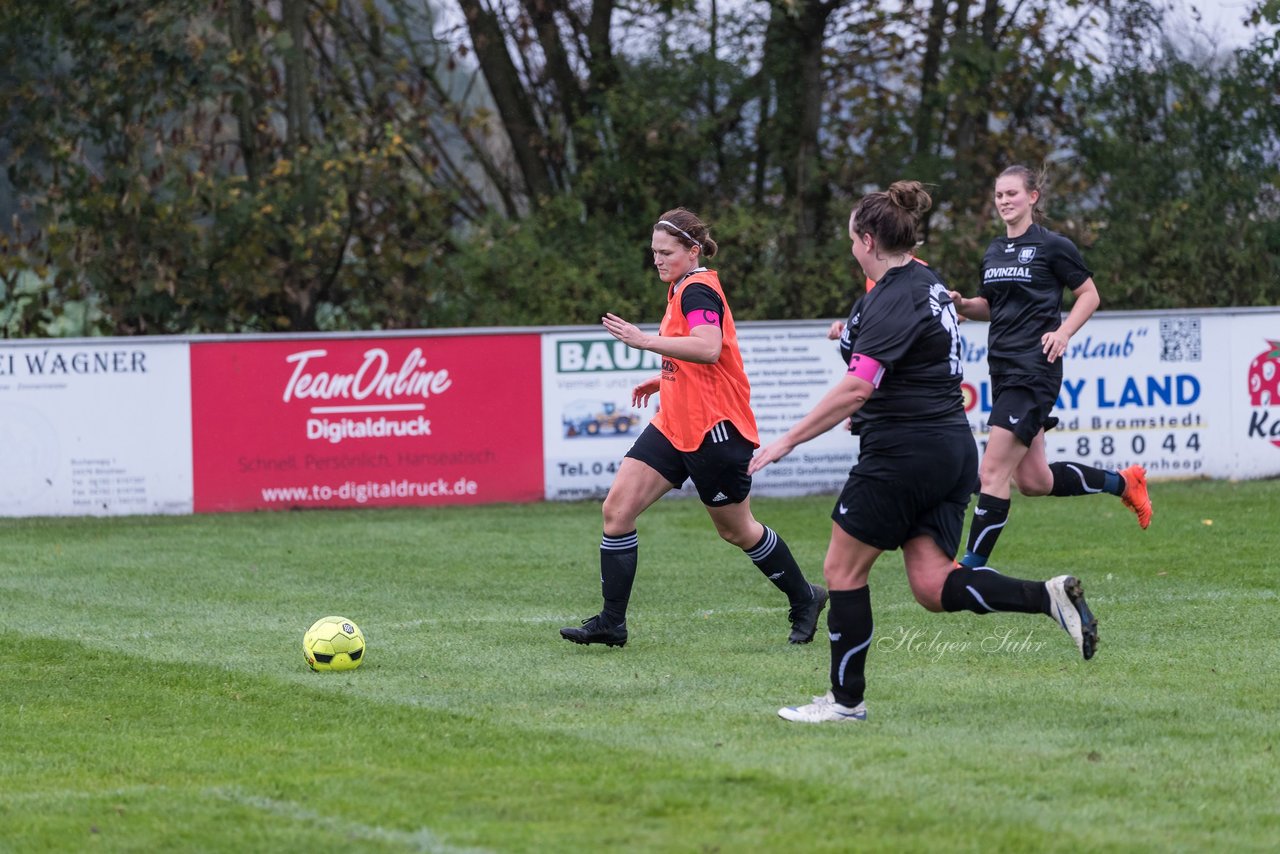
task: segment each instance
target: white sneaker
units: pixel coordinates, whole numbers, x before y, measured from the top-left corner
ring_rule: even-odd
[[[1050,614],[1073,639],[1085,660],[1091,659],[1095,653],[1098,641],[1097,621],[1092,614],[1084,598],[1082,584],[1073,576],[1063,575],[1052,578],[1045,583],[1050,599]]]
[[[795,707],[784,707],[777,712],[779,716],[787,721],[810,723],[865,721],[867,716],[866,703],[859,703],[856,707],[850,708],[835,701],[832,693],[828,691],[824,696],[814,696],[812,703]]]

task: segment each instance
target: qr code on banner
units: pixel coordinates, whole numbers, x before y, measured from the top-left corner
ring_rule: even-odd
[[[1174,318],[1161,320],[1159,325],[1162,346],[1161,361],[1172,362],[1182,361],[1197,362],[1201,360],[1201,324],[1199,318]]]

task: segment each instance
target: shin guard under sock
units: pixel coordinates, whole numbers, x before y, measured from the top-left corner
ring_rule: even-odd
[[[863,702],[865,690],[865,664],[873,632],[873,622],[869,586],[853,590],[830,590],[827,618],[831,653],[830,676],[833,695],[838,703],[851,707]]]
[[[1011,503],[1010,499],[1003,499],[981,492],[971,520],[966,554],[960,561],[960,565],[972,568],[985,566],[1007,521]]]
[[[961,566],[950,573],[945,580],[941,598],[943,609],[948,612],[967,610],[982,614],[1000,611],[1027,613],[1048,613],[1049,597],[1043,582],[1023,580],[1005,576],[990,568],[974,569]]]
[[[601,614],[615,626],[623,625],[636,572],[638,557],[638,536],[636,531],[625,534],[615,536],[603,535],[600,548],[601,584],[604,606]]]
[[[761,540],[752,547],[744,551],[762,573],[779,589],[786,594],[790,603],[794,605],[809,602],[812,598],[812,590],[784,540],[766,525]]]

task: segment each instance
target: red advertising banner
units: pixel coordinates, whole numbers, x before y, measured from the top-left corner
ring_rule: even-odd
[[[536,334],[431,337],[323,338],[238,342],[203,342],[191,344],[192,432],[194,511],[201,512],[322,507],[463,504],[542,500],[544,496],[541,402],[540,336]]]

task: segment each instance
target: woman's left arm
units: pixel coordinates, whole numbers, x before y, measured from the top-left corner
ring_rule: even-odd
[[[695,326],[687,336],[673,337],[648,334],[626,320],[608,312],[602,319],[602,324],[613,337],[633,348],[644,350],[688,362],[713,365],[719,359],[723,342],[723,335],[720,327],[710,324]]]
[[[1075,301],[1069,313],[1058,328],[1042,336],[1042,351],[1047,356],[1047,361],[1051,363],[1064,354],[1071,337],[1079,331],[1094,313],[1100,304],[1100,297],[1091,276],[1073,290]]]

